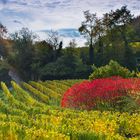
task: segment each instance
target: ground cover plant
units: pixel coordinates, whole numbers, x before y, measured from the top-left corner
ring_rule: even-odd
[[[7,139],[18,140],[51,140],[55,139],[60,140],[124,140],[128,139],[133,140],[139,140],[140,136],[140,116],[138,112],[133,113],[125,112],[121,112],[113,110],[109,111],[105,110],[94,110],[88,111],[83,108],[81,108],[85,110],[77,110],[66,108],[61,108],[60,105],[61,101],[65,96],[65,91],[69,89],[73,85],[76,83],[76,85],[80,85],[84,83],[89,84],[89,81],[77,80],[56,80],[52,81],[40,82],[42,81],[36,82],[32,81],[28,83],[23,83],[20,85],[12,81],[12,90],[8,89],[5,83],[1,82],[0,103],[0,139],[7,140]],[[117,80],[126,80],[121,78],[117,78]],[[114,80],[109,78],[106,80]],[[118,98],[118,95],[114,96]],[[115,102],[115,100],[110,98],[112,100]]]
[[[75,84],[75,85],[68,89],[64,95],[61,103],[62,107],[66,107],[80,109],[85,109],[90,110],[94,109],[107,110],[128,111],[130,112],[133,111],[138,110],[140,103],[140,79],[136,78],[131,78],[127,79],[120,77],[114,76],[114,77],[98,79],[91,81],[85,81],[79,84]]]

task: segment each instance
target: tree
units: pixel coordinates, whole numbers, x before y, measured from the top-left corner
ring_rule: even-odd
[[[129,10],[128,11],[127,6],[122,6],[121,9],[117,9],[116,11],[112,11],[110,12],[108,18],[109,16],[109,26],[116,27],[117,27],[118,31],[120,31],[121,35],[122,35],[122,39],[123,39],[125,43],[125,47],[128,47],[128,41],[126,36],[128,24],[130,24],[132,22],[133,16]]]
[[[56,60],[57,61],[46,64],[44,67],[42,67],[41,75],[42,73],[41,79],[45,80],[46,79],[66,79],[83,78],[87,78],[89,74],[89,67],[86,65],[82,63],[82,59],[78,56],[75,50],[75,46],[76,44],[74,40],[72,40],[71,42],[70,40],[69,46],[65,48],[63,55]]]
[[[0,56],[1,60],[6,54],[6,50],[7,51],[5,46],[6,42],[5,44],[6,40],[5,42],[4,38],[7,33],[7,29],[6,26],[4,26],[1,22],[0,25]]]
[[[133,38],[133,42],[140,42],[140,25],[139,27],[140,20],[140,16],[136,16],[138,17],[133,18],[131,25],[134,31],[132,37],[130,38]]]
[[[36,42],[34,45],[34,50],[33,61],[31,65],[32,71],[34,74],[34,80],[39,80],[40,78],[41,73],[40,71],[44,65],[45,65],[53,61],[53,50],[51,46],[46,41],[42,41],[40,42]]]
[[[79,29],[79,30],[82,35],[86,35],[84,36],[88,39],[89,43],[89,58],[90,64],[93,64],[94,62],[94,45],[95,43],[101,36],[102,31],[101,20],[98,19],[96,15],[97,14],[92,14],[88,11],[86,11],[84,12],[85,20],[86,21],[83,21],[80,28]]]
[[[0,25],[0,39],[4,39],[2,38],[6,35],[4,34],[7,34],[7,30],[6,26],[4,26],[1,22]]]
[[[33,75],[32,71],[31,66],[33,59],[33,55],[34,49],[33,45],[34,39],[37,37],[27,28],[22,28],[20,31],[16,32],[15,33],[11,35],[11,39],[13,40],[12,51],[10,54],[10,56],[8,58],[8,63],[12,65],[16,70],[20,76],[22,78],[20,79],[27,80],[32,79]]]
[[[106,29],[110,31],[111,31],[112,38],[112,42],[116,39],[114,35],[116,33],[114,32],[119,32],[119,34],[121,38],[124,43],[125,53],[124,55],[125,61],[126,66],[129,67],[129,68],[134,66],[133,61],[134,63],[132,56],[133,56],[131,48],[129,46],[128,31],[130,23],[132,22],[133,16],[129,10],[128,11],[127,6],[122,6],[121,9],[118,9],[114,11],[111,11],[111,12],[104,15],[104,22],[106,26]]]
[[[103,54],[103,45],[102,36],[106,35],[105,34],[104,26],[103,21],[102,19],[97,19],[96,21],[96,25],[94,30],[95,30],[97,41],[98,39],[97,43],[98,41],[98,54],[99,52],[102,56]]]
[[[77,51],[76,53],[76,47],[77,45],[75,40],[73,40],[75,39],[71,40],[66,48],[64,53],[71,56],[76,55]]]
[[[46,40],[49,45],[50,43],[51,48],[52,46],[53,52],[53,56],[54,62],[60,54],[61,51],[63,46],[63,42],[61,40],[60,42],[60,37],[57,31],[55,31],[51,30],[48,34],[48,36],[47,40]]]

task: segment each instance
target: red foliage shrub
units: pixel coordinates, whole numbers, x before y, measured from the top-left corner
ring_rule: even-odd
[[[136,96],[137,92],[139,95],[140,91],[140,79],[133,79],[135,78],[126,79],[119,77],[112,77],[110,78],[98,79],[91,81],[85,81],[79,84],[76,84],[67,90],[63,96],[61,103],[61,106],[64,107],[74,108],[83,109],[88,109],[88,110],[92,109],[99,103],[105,103],[103,102],[111,103],[115,103],[119,98],[120,97],[129,95]]]

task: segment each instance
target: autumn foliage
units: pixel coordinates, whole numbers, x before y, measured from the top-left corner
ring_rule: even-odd
[[[61,106],[64,107],[82,109],[87,109],[89,110],[95,108],[97,105],[102,104],[108,103],[110,104],[114,104],[123,97],[131,96],[129,97],[131,97],[138,102],[139,102],[139,99],[137,97],[139,96],[140,90],[140,79],[132,78],[126,79],[119,77],[112,77],[108,78],[98,79],[91,81],[85,81],[79,84],[76,84],[67,90],[64,94],[61,102]]]

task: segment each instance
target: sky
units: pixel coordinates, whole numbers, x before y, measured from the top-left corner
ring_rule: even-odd
[[[109,12],[110,10],[114,10],[121,7],[121,6],[126,5],[128,6],[128,10],[129,8],[135,16],[140,15],[140,0],[0,0],[0,22],[7,27],[7,28],[9,32],[13,32],[22,28],[23,27],[27,27],[33,31],[34,32],[38,33],[43,40],[44,34],[44,32],[51,29],[56,30],[61,30],[62,36],[66,38],[66,37],[70,39],[74,37],[76,34],[76,36],[78,40],[77,31],[78,27],[80,26],[82,21],[84,20],[83,11],[88,10],[93,13],[97,13],[98,16],[101,17],[103,13]],[[79,38],[80,40],[80,35]]]

